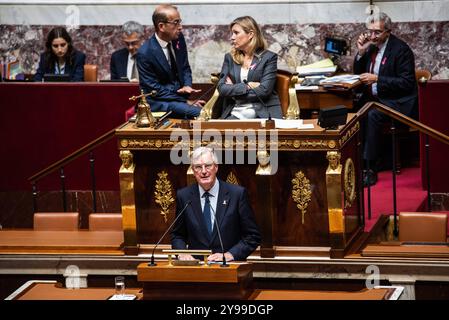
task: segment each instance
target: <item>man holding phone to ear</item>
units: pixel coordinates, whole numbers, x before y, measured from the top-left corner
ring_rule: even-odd
[[[407,116],[416,118],[418,111],[417,86],[415,78],[415,69],[414,54],[408,45],[391,33],[392,21],[385,13],[381,12],[369,16],[366,21],[366,31],[360,35],[357,41],[358,52],[354,61],[354,74],[359,74],[363,85],[363,91],[357,107],[363,106],[366,102],[377,101],[402,113]],[[369,111],[364,125],[365,135],[363,155],[365,162],[366,170],[363,178],[364,186],[373,185],[377,182],[377,171],[376,165],[379,159],[379,148],[380,136],[383,123],[389,120],[389,117],[379,111],[373,109]]]

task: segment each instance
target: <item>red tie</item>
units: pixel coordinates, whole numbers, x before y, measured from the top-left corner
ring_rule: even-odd
[[[379,49],[377,46],[375,47],[374,47],[372,52],[371,55],[371,61],[369,73],[373,74],[374,68],[375,63],[376,59]],[[372,90],[372,85],[371,83],[368,87],[369,93],[370,96],[373,97]]]
[[[379,49],[377,46],[375,48],[374,46],[373,52],[371,54],[371,58],[370,73],[373,73],[374,69],[375,62]]]

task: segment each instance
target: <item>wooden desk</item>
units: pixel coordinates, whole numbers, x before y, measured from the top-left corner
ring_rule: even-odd
[[[394,288],[382,288],[380,289],[366,289],[359,291],[352,292],[344,291],[327,291],[295,290],[255,290],[249,299],[250,300],[388,300],[395,290]]]
[[[317,110],[338,105],[345,105],[349,110],[353,108],[353,89],[333,89],[327,90],[320,87],[316,90],[296,90],[297,98],[299,105],[300,109],[317,109]]]
[[[0,233],[0,254],[40,254],[44,253],[53,254],[96,254],[123,255],[122,247],[123,241],[123,232],[119,231],[47,231],[21,230],[2,230]]]
[[[128,98],[139,93],[138,83],[37,83],[17,83],[0,83],[0,95],[1,99],[0,120],[2,144],[0,151],[3,156],[0,160],[0,167],[9,169],[3,170],[0,185],[0,190],[32,190],[28,178],[52,163],[61,159],[84,145],[125,122],[125,111],[134,105]],[[113,173],[117,171],[119,162],[114,141],[110,141],[95,151],[97,190],[119,190],[118,179]],[[68,185],[72,190],[91,190],[88,157],[82,157],[64,169]],[[56,173],[39,183],[39,190],[59,190],[61,185]]]
[[[364,250],[363,248],[361,255],[365,257],[381,257],[404,258],[410,258],[445,259],[449,259],[449,246],[431,245],[368,245]]]
[[[228,267],[222,268],[219,264],[192,266],[177,266],[169,265],[168,262],[160,262],[155,266],[150,266],[146,263],[140,263],[137,269],[138,281],[143,282],[144,292],[144,299],[246,299],[251,294],[252,272],[252,266],[248,263],[231,263]]]
[[[115,289],[111,288],[91,288],[69,289],[64,288],[60,283],[42,283],[37,282],[31,282],[20,292],[14,292],[18,294],[11,300],[106,300],[114,294],[115,294]],[[132,294],[136,295],[139,301],[142,297],[142,289],[136,288],[127,288],[125,291],[126,294]]]

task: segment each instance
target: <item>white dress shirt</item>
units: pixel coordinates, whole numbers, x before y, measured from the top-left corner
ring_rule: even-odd
[[[156,39],[160,45],[167,60],[169,65],[171,66],[169,54],[168,49],[168,42],[159,38],[157,34],[155,34]],[[176,56],[172,48],[173,58],[174,56],[176,61]]]

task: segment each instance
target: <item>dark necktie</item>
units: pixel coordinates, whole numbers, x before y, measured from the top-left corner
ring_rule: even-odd
[[[370,73],[374,73],[374,67],[377,55],[379,51],[379,49],[377,46],[373,48],[373,52],[371,54],[371,58]]]
[[[203,213],[207,229],[210,236],[212,233],[212,225],[211,216],[210,197],[210,193],[206,192],[202,195],[205,199],[205,203],[203,211]]]
[[[169,42],[167,46],[167,47],[169,54],[170,63],[171,67],[171,71],[173,76],[175,80],[179,81],[178,74],[178,70],[177,65],[173,52],[171,43]]]
[[[136,57],[135,55],[131,57],[131,58],[133,62],[132,70],[131,75],[131,79],[129,80],[134,79],[138,79],[138,75],[136,63]]]
[[[371,62],[370,66],[369,73],[374,74],[374,68],[378,52],[379,52],[379,48],[376,46],[375,46],[371,54]],[[373,84],[370,84],[368,90],[369,88],[369,95],[373,97]]]

